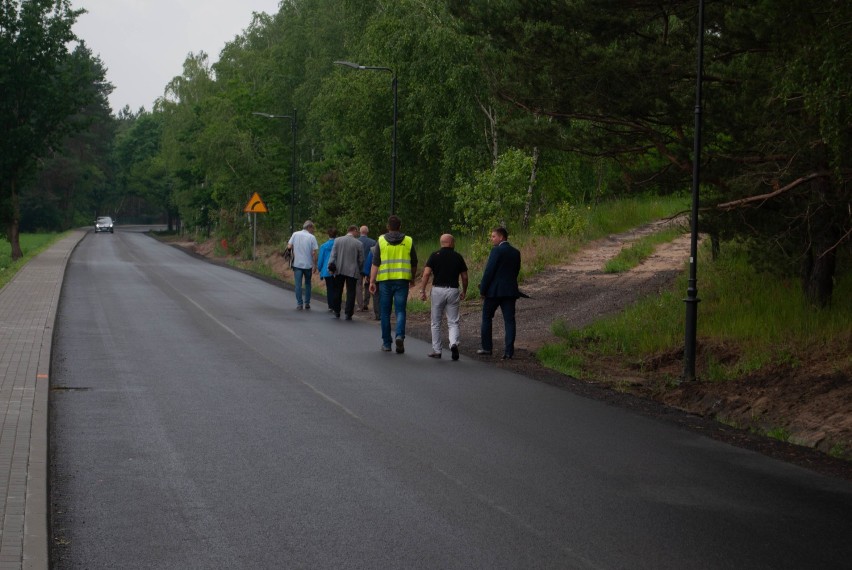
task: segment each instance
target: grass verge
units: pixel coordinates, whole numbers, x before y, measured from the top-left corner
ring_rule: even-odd
[[[720,382],[730,380],[771,365],[795,367],[816,348],[837,344],[840,349],[852,340],[852,303],[838,302],[828,309],[816,309],[806,304],[798,280],[771,277],[757,273],[750,264],[744,249],[730,243],[715,262],[711,262],[706,248],[702,248],[699,256],[701,295],[698,335],[700,342],[707,346],[734,347],[719,356],[708,349],[699,360],[697,374],[703,380]],[[593,376],[594,362],[599,357],[617,356],[641,368],[641,363],[651,361],[658,355],[682,349],[685,313],[683,298],[688,283],[685,272],[668,292],[642,300],[621,314],[597,322],[581,330],[568,330],[562,322],[554,323],[554,332],[563,341],[540,352],[544,365],[566,373],[579,370],[581,377]],[[837,277],[834,294],[835,300],[848,299],[852,293],[852,272]],[[649,323],[653,323],[653,334],[648,334]]]
[[[15,261],[11,261],[11,244],[5,240],[0,240],[0,289],[2,289],[28,261],[46,249],[51,245],[66,235],[67,233],[40,233],[34,234],[24,233],[19,236],[23,257]]]
[[[621,250],[617,256],[607,262],[604,266],[604,272],[609,273],[618,273],[625,272],[639,265],[653,254],[658,246],[672,241],[683,234],[683,229],[679,228],[668,228],[658,232],[644,237],[627,247]]]
[[[596,205],[580,206],[577,210],[583,218],[582,231],[575,235],[544,236],[510,228],[510,242],[521,251],[522,263],[520,282],[539,273],[549,266],[565,263],[586,244],[609,235],[626,231],[662,219],[669,218],[686,209],[689,203],[689,197],[676,196],[640,196],[601,203]],[[479,299],[478,287],[490,248],[487,236],[456,236],[456,249],[466,260],[469,270],[468,300]],[[432,251],[438,249],[438,237],[434,239],[420,239],[416,241],[421,270]],[[646,239],[651,255],[656,245],[670,241],[682,233],[679,229],[673,228],[660,232],[662,237]],[[412,310],[429,310],[427,304],[422,307],[415,305]]]

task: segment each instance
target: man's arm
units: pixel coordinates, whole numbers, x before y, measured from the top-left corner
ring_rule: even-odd
[[[418,261],[416,252],[414,244],[412,243],[410,254],[411,265],[412,277],[410,283],[410,288],[416,286],[416,277],[417,273]]]
[[[375,294],[377,289],[376,279],[379,267],[381,263],[381,249],[377,241],[377,244],[371,248],[372,256],[372,263],[370,272],[369,287],[370,294]]]
[[[481,296],[486,297],[485,293],[493,280],[496,267],[496,260],[498,253],[498,248],[494,247],[491,251],[484,270],[482,278],[479,285],[479,288]]]
[[[318,243],[315,237],[312,234],[312,252],[313,270],[314,274],[318,272]]]
[[[422,276],[421,282],[420,299],[426,301],[426,287],[430,278],[432,274],[431,268],[427,265],[424,269]]]
[[[466,298],[466,294],[468,287],[469,282],[468,275],[468,271],[462,271],[460,275],[462,283],[462,289],[460,293],[460,300],[464,300]]]
[[[375,294],[377,289],[376,280],[379,266],[374,263],[371,267],[370,275],[369,290],[371,294]]]
[[[338,243],[339,243],[337,239],[335,239],[334,243],[333,243],[329,257],[329,262],[327,267],[336,267],[337,254],[338,248]],[[336,271],[330,271],[329,269],[329,273],[336,273]]]

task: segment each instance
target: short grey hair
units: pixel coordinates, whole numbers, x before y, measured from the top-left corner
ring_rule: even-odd
[[[303,225],[303,229],[307,229],[312,228],[314,227],[314,223],[312,221],[308,220],[306,221],[305,221]]]

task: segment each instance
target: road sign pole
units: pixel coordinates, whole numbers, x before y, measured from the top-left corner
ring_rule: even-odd
[[[256,255],[257,233],[257,214],[256,211],[253,215],[254,219],[253,220],[253,261],[256,261]]]
[[[253,261],[256,261],[257,228],[257,213],[266,213],[269,211],[256,191],[244,208],[244,212],[254,214],[253,219]]]

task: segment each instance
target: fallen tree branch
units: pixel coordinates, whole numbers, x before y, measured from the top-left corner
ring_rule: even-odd
[[[783,187],[777,189],[769,193],[736,200],[729,202],[718,204],[715,208],[719,210],[731,210],[755,202],[765,201],[797,187],[805,183],[815,179],[830,176],[830,172],[815,172],[800,178]]]
[[[850,229],[844,236],[840,238],[840,240],[831,247],[819,255],[819,259],[823,257],[841,245],[846,239],[852,235],[852,229]]]

